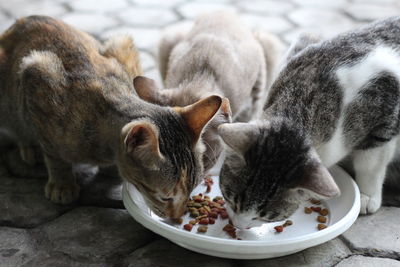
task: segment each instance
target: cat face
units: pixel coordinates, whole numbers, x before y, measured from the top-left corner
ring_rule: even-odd
[[[149,207],[160,217],[178,218],[183,216],[190,193],[199,182],[203,174],[202,156],[204,149],[200,137],[203,129],[219,109],[222,102],[221,98],[217,96],[210,96],[191,105],[181,108],[159,108],[151,118],[141,119],[133,121],[124,126],[121,135],[121,146],[117,163],[121,176],[136,187],[142,194]],[[144,80],[135,77],[135,87]]]
[[[259,226],[259,220],[270,222],[284,220],[294,213],[300,202],[313,197],[321,199],[332,197],[339,194],[339,190],[326,168],[322,166],[315,151],[300,129],[283,120],[258,123],[243,123],[225,124],[219,127],[219,132],[222,138],[229,147],[220,175],[220,187],[228,205],[227,210],[234,224],[238,227],[243,228]]]
[[[222,141],[218,134],[218,127],[223,124],[232,122],[232,114],[229,101],[227,98],[222,98],[221,107],[215,115],[210,121],[202,134],[202,141],[205,147],[205,151],[202,156],[204,171],[206,172],[214,166],[222,151],[224,146]],[[197,92],[193,93],[194,88],[186,88],[166,89],[162,90],[158,88],[153,80],[147,79],[142,86],[135,86],[136,91],[140,97],[146,101],[163,106],[181,106],[190,104],[196,102],[197,100],[195,96]]]

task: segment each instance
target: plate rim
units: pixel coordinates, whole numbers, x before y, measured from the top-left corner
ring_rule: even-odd
[[[357,185],[350,175],[339,166],[335,165],[330,169],[335,169],[343,173],[352,185],[352,191],[354,191],[354,197],[355,199],[353,205],[347,213],[341,219],[331,226],[321,231],[306,235],[308,239],[304,240],[304,236],[300,236],[283,240],[245,240],[225,239],[217,237],[198,235],[194,234],[164,223],[160,223],[154,220],[150,215],[143,213],[137,205],[132,199],[128,191],[128,187],[130,184],[125,181],[122,189],[123,202],[130,215],[137,221],[146,228],[170,240],[175,243],[181,243],[183,239],[189,239],[193,241],[193,246],[206,249],[205,244],[224,245],[220,251],[227,251],[231,248],[239,245],[243,248],[252,248],[259,247],[264,249],[280,246],[299,244],[305,241],[308,243],[303,249],[323,243],[345,232],[355,221],[359,215],[360,205],[360,193]],[[254,254],[263,254],[261,253],[254,253],[257,251],[253,251]],[[178,237],[182,240],[177,241]]]

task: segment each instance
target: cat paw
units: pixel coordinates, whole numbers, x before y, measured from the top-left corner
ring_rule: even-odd
[[[376,212],[381,206],[381,197],[380,195],[376,195],[371,197],[365,194],[361,193],[360,199],[361,203],[360,215],[361,214],[371,214]]]
[[[45,196],[53,202],[59,204],[69,204],[75,201],[79,198],[79,194],[80,188],[76,183],[70,184],[59,184],[52,182],[48,182],[45,187]]]
[[[31,166],[35,166],[37,162],[36,160],[36,156],[35,149],[31,146],[20,146],[19,149],[22,160],[26,163]]]

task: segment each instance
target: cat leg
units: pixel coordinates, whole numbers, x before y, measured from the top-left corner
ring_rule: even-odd
[[[170,57],[172,51],[175,46],[183,39],[187,32],[188,32],[189,28],[185,26],[176,26],[178,27],[172,29],[165,33],[160,41],[158,49],[158,55],[159,69],[163,83],[165,84],[165,81],[167,73],[168,64]]]
[[[396,140],[393,140],[382,146],[366,150],[358,150],[353,153],[353,161],[356,181],[359,187],[361,194],[361,207],[360,214],[368,214],[375,213],[380,208],[382,200],[382,186],[385,178],[387,166],[394,157],[396,145]]]
[[[72,165],[61,160],[45,155],[45,163],[47,167],[48,173],[49,178],[45,188],[45,196],[53,202],[61,204],[68,204],[78,199],[79,195],[80,188],[76,183],[75,178],[72,173]]]

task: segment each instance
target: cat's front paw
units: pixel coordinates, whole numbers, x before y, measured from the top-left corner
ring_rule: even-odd
[[[360,200],[361,201],[361,205],[360,214],[371,214],[376,212],[381,206],[381,202],[382,200],[380,195],[376,195],[371,197],[365,194],[361,193]]]
[[[79,194],[80,188],[76,183],[66,184],[58,184],[53,182],[49,182],[46,184],[45,191],[45,196],[53,202],[59,204],[69,204],[75,201],[79,198]]]

